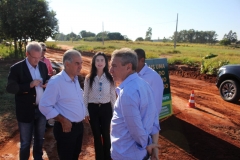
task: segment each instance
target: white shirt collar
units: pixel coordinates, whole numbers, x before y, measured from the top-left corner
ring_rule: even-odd
[[[39,65],[37,64],[36,68],[34,68],[29,62],[27,57],[26,59],[26,63],[29,69],[33,69],[39,68]]]

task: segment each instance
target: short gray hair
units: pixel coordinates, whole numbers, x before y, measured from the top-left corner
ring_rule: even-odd
[[[131,63],[132,65],[132,70],[136,71],[138,62],[137,55],[134,50],[133,50],[129,48],[123,48],[119,50],[115,50],[112,54],[112,58],[111,59],[115,58],[113,57],[117,57],[121,58],[121,64],[123,65],[127,65],[125,64]]]
[[[69,50],[68,50],[64,53],[63,58],[63,63],[64,65],[66,61],[71,63],[73,61],[73,57],[76,56],[77,56],[81,57],[81,53],[80,52],[76,50],[71,49]]]
[[[32,51],[42,52],[42,48],[40,44],[37,42],[32,41],[34,42],[29,42],[26,47],[26,52],[30,53]]]

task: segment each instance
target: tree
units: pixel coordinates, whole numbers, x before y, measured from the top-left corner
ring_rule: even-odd
[[[236,32],[232,32],[232,30],[230,30],[229,33],[224,35],[223,40],[226,39],[227,39],[231,42],[233,43],[237,41],[237,33]]]
[[[96,36],[96,41],[102,41],[103,38],[105,40],[103,41],[109,40],[109,37],[107,36],[109,32],[107,31],[103,31],[105,32],[99,32]]]
[[[151,39],[152,33],[152,28],[150,26],[146,32],[145,40],[148,41],[152,40]]]
[[[82,38],[91,37],[95,37],[96,35],[97,34],[90,32],[85,31],[87,30],[83,30],[78,34],[80,34]]]
[[[107,35],[110,40],[124,40],[124,37],[120,34],[122,33],[116,32],[111,32],[107,34]]]
[[[58,32],[58,20],[55,18],[56,14],[53,10],[49,10],[48,3],[46,0],[1,0],[0,7],[1,14],[0,15],[0,21],[2,22],[0,27],[2,30],[4,37],[14,40],[15,52],[15,56],[18,57],[18,53],[23,56],[22,52],[22,48],[23,44],[26,46],[28,40],[35,41],[45,41],[49,37],[54,38]]]
[[[193,29],[191,29],[187,31],[189,33],[187,34],[188,36],[187,35],[188,42],[193,43],[193,41],[195,34],[195,30]]]
[[[0,22],[0,43],[3,41],[4,37],[4,36],[1,26],[2,26],[1,23],[1,19]]]
[[[129,39],[127,35],[123,35],[125,41],[131,41],[133,40]]]
[[[189,29],[191,30],[182,30],[178,32],[177,33],[177,42],[181,42],[186,43],[184,42],[195,43],[209,43],[211,44],[216,43],[217,39],[216,41],[218,35],[217,35],[215,31],[197,31],[196,29],[196,31],[193,29]],[[175,31],[173,35],[171,38],[173,41],[175,38]]]
[[[229,45],[231,44],[231,41],[230,40],[225,38],[226,39],[222,39],[219,43],[222,45],[226,45],[224,46]]]
[[[216,42],[217,40],[216,36],[217,37],[218,36],[215,31],[207,31],[206,38],[207,36],[208,43],[212,44]]]
[[[62,33],[58,33],[55,37],[55,40],[60,41],[66,41],[66,35]]]
[[[167,40],[164,36],[163,41],[164,43],[168,41]]]
[[[141,37],[139,37],[134,41],[143,41],[145,40]]]

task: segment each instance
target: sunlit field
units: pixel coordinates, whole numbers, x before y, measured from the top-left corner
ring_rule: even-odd
[[[102,42],[98,42],[76,41],[71,42],[69,41],[58,41],[56,42],[47,42],[48,45],[65,45],[72,46],[76,49],[82,51],[93,51],[91,52],[102,51],[107,54],[111,54],[115,49],[119,49],[125,47],[133,49],[140,48],[144,49],[148,58],[159,58],[164,57],[168,58],[168,63],[181,62],[186,64],[191,63],[201,62],[204,57],[210,54],[218,55],[216,57],[208,60],[205,60],[212,63],[222,61],[228,61],[232,64],[240,64],[240,48],[216,45],[200,44],[192,44],[178,43],[174,51],[174,43],[152,42],[142,42],[120,41],[105,41],[103,46]]]

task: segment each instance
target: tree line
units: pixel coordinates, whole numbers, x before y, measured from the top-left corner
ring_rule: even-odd
[[[123,35],[119,32],[107,32],[109,31],[100,32],[96,34],[89,31],[83,30],[76,34],[72,32],[68,34],[59,33],[58,21],[56,17],[56,12],[49,9],[49,3],[45,0],[0,0],[0,43],[3,39],[14,43],[15,57],[23,56],[23,49],[27,44],[28,41],[46,41],[50,37],[58,41],[76,41],[80,40],[89,41],[96,41],[119,40],[132,41],[126,36],[128,35]],[[182,30],[175,33],[168,39],[164,37],[163,42],[174,41],[176,36],[176,41],[179,43],[206,43],[213,44],[217,42],[217,33],[214,31],[200,31],[192,29],[188,30]],[[229,33],[225,34],[219,44],[228,45],[232,43],[237,42],[237,34],[230,29]],[[139,37],[134,41],[152,41],[152,29],[150,26],[145,33],[145,38]]]
[[[217,31],[200,31],[192,29],[188,30],[182,30],[176,33],[175,31],[172,37],[169,38],[174,41],[176,36],[176,42],[191,43],[201,43],[216,44],[214,43],[218,42],[217,37],[218,36],[216,32]],[[228,34],[225,34],[221,41],[220,39],[220,44],[226,45],[226,44],[222,42],[226,42],[225,41],[229,44],[237,42],[237,36],[236,32],[232,32],[232,30],[230,30]]]
[[[122,33],[116,32],[110,32],[106,31],[104,32],[100,32],[97,34],[84,30],[83,30],[78,33],[80,34],[76,34],[72,32],[68,34],[60,33],[59,33],[55,36],[54,40],[61,41],[76,41],[80,40],[89,41],[99,41],[106,40],[104,41],[111,40],[124,40],[128,41],[129,40],[127,36],[120,34]]]

